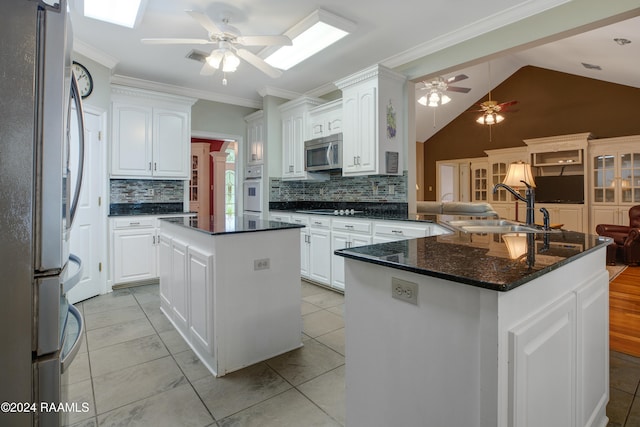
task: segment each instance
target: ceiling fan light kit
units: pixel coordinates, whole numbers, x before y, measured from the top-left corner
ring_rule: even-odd
[[[429,82],[422,82],[424,86],[421,90],[427,90],[428,93],[419,98],[417,102],[424,106],[437,107],[446,104],[452,99],[443,92],[447,91],[464,93],[468,93],[471,89],[469,88],[450,86],[450,84],[468,78],[465,74],[461,74],[447,79],[440,77]]]

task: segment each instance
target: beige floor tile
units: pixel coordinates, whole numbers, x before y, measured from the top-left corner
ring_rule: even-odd
[[[85,314],[84,317],[87,331],[112,325],[121,323],[125,323],[133,320],[146,317],[144,311],[137,305],[118,309],[94,313]]]
[[[345,397],[345,366],[343,365],[318,377],[298,386],[298,389],[308,398],[341,424],[345,425],[346,412]]]
[[[147,314],[147,316],[157,333],[173,330],[175,329],[174,327],[164,314],[159,309],[157,314]]]
[[[212,376],[199,380],[193,383],[194,388],[205,404],[217,420],[226,417],[272,397],[292,387],[264,363],[260,363],[217,378]]]
[[[137,306],[138,304],[133,295],[127,290],[116,290],[110,293],[94,297],[83,302],[83,307],[85,315],[98,313],[116,309],[120,309],[126,307]]]
[[[322,308],[328,308],[337,306],[344,303],[344,295],[332,291],[328,291],[323,293],[308,296],[303,298],[303,301],[305,301]]]
[[[332,292],[327,289],[310,283],[305,281],[301,281],[301,292],[302,298],[304,298],[313,295],[325,293]]]
[[[344,317],[344,310],[345,306],[344,303],[343,303],[336,306],[327,308],[327,311],[329,311],[335,314],[337,314],[343,317]]]
[[[74,424],[70,425],[70,427],[97,427],[97,419],[94,417],[87,419]]]
[[[183,352],[190,348],[182,336],[174,329],[158,333],[160,337],[170,352],[170,353],[175,354]]]
[[[322,308],[305,301],[301,301],[301,313],[303,316],[307,314],[321,310]]]
[[[634,394],[640,381],[640,364],[630,361],[626,358],[610,357],[610,386],[619,390]]]
[[[120,407],[188,383],[174,360],[169,356],[102,375],[94,377],[94,388],[97,414],[99,415]]]
[[[215,422],[193,389],[188,383],[169,390],[135,402],[106,413],[98,417],[100,425],[109,426],[125,426],[129,427],[164,426],[197,427],[207,426]]]
[[[124,323],[120,323],[113,325],[88,331],[86,335],[89,350],[92,351],[134,339],[155,334],[156,332],[147,318],[143,317]]]
[[[88,353],[84,352],[85,353],[77,353],[72,362],[69,368],[68,384],[72,384],[83,381],[90,380],[91,378],[91,374],[89,366],[89,360]]]
[[[89,357],[93,376],[103,375],[110,372],[121,370],[128,367],[164,357],[169,355],[169,354],[164,344],[158,335],[151,335],[89,352]]]
[[[93,395],[92,381],[90,379],[63,386],[62,393],[67,395],[66,401],[70,403],[76,403],[77,407],[83,409],[78,411],[69,412],[65,414],[66,418],[64,423],[70,425],[89,419],[95,416],[96,412]],[[86,412],[82,412],[85,408],[89,409]]]
[[[316,337],[316,340],[334,350],[344,356],[345,354],[345,332],[344,328],[340,328],[327,334]]]
[[[190,349],[189,350],[175,354],[174,357],[184,374],[190,382],[194,382],[200,379],[208,377],[213,375],[200,360],[196,354]]]
[[[280,375],[293,385],[297,385],[301,384],[340,366],[344,364],[344,357],[331,349],[313,340],[304,341],[304,346],[300,348],[268,360],[266,363],[276,371]]]
[[[333,426],[341,426],[339,424],[302,395],[299,391],[292,389],[277,396],[218,422],[219,427],[291,427],[324,426],[328,427]]]
[[[340,316],[322,309],[321,311],[314,312],[303,316],[303,332],[313,338],[344,327],[344,319]]]
[[[606,409],[606,413],[609,419],[609,426],[624,426],[624,424],[632,404],[633,400],[633,395],[629,393],[612,388],[610,388],[610,400]]]

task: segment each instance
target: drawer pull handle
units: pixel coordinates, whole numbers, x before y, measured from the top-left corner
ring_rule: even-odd
[[[314,224],[317,225],[322,225],[322,222],[318,221],[314,221]]]
[[[140,225],[140,222],[129,222],[129,225]]]
[[[353,229],[355,227],[352,225],[345,225],[345,228]]]
[[[401,230],[392,230],[392,233],[399,234],[403,234],[403,231]]]

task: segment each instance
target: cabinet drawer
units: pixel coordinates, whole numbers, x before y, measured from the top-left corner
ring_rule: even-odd
[[[114,229],[131,228],[151,228],[156,227],[157,219],[154,217],[140,218],[121,218],[113,220],[113,225]]]
[[[325,217],[311,217],[309,220],[309,224],[311,227],[320,228],[329,228],[331,224],[331,220],[329,218]]]
[[[269,217],[269,219],[273,221],[277,221],[282,222],[289,223],[291,222],[291,218],[289,215],[281,214],[270,214]]]
[[[372,225],[371,222],[367,221],[341,220],[334,220],[332,225],[332,229],[335,230],[355,232],[371,234]]]
[[[299,224],[307,226],[309,225],[309,217],[305,215],[291,215],[290,222],[292,223]]]
[[[399,238],[413,238],[424,237],[428,235],[429,226],[411,226],[402,224],[390,223],[376,223],[374,227],[374,234],[379,235],[397,236]]]

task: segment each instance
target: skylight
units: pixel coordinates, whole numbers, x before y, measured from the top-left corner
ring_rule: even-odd
[[[87,17],[130,28],[134,28],[141,17],[146,0],[84,0],[84,16]]]
[[[280,47],[280,48],[265,58],[266,62],[275,67],[280,69],[287,70],[311,56],[324,49],[347,35],[355,29],[355,24],[343,18],[339,17],[321,9],[318,9],[299,23],[285,33],[292,39],[292,45]]]

